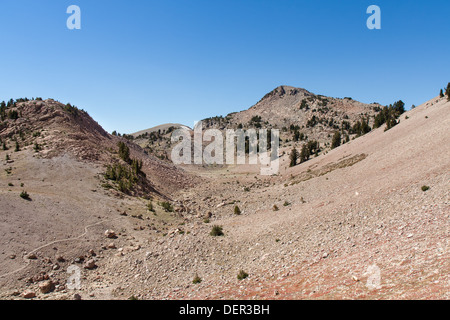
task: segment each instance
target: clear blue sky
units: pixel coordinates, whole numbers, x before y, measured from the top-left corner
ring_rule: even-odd
[[[246,109],[258,101],[265,93],[282,84],[303,87],[315,93],[336,97],[351,97],[366,103],[377,102],[387,105],[401,98],[408,106],[420,104],[438,95],[438,90],[450,81],[450,0],[415,1],[411,0],[342,0],[338,1],[264,0],[120,0],[1,0],[0,5],[0,100],[23,97],[53,98],[65,103],[69,102],[85,110],[107,130],[129,133],[167,122],[176,122],[192,125],[195,120]],[[368,30],[366,8],[372,4],[380,6],[382,13],[382,30]],[[68,30],[66,8],[73,4],[81,6],[82,30]]]

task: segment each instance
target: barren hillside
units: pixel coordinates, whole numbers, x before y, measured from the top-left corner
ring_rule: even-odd
[[[1,158],[10,153],[13,163],[2,162],[5,169],[12,168],[0,176],[1,233],[0,298],[23,298],[28,293],[40,299],[72,299],[76,293],[84,299],[164,299],[338,299],[449,298],[450,166],[450,103],[444,98],[435,98],[402,115],[399,124],[387,131],[382,127],[295,167],[289,168],[288,152],[283,156],[280,175],[267,177],[256,175],[251,167],[241,166],[213,169],[186,167],[175,180],[185,181],[189,177],[201,177],[202,183],[192,184],[190,188],[167,189],[175,207],[171,210],[155,199],[153,211],[148,208],[148,200],[102,188],[103,163],[81,162],[70,151],[47,158],[35,155],[31,145],[18,152],[0,151]],[[73,264],[81,269],[81,288],[72,291],[67,285],[68,270]],[[138,157],[141,148],[129,143],[132,157]],[[210,235],[214,225],[222,227],[223,236]],[[22,199],[19,195],[24,188],[30,193],[30,200]],[[48,294],[44,288],[49,280],[54,287]],[[66,149],[75,148],[78,140],[73,138]],[[241,270],[249,275],[242,280],[236,278]],[[99,133],[96,139],[118,139]],[[53,139],[63,134],[58,131],[48,143],[50,149]],[[43,132],[43,139],[50,136],[49,130]],[[146,171],[148,178],[153,181],[151,171]],[[114,238],[106,231],[115,230]],[[160,170],[154,165],[155,177]],[[295,94],[309,95],[303,91]]]

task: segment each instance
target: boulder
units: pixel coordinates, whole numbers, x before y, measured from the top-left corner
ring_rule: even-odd
[[[42,293],[45,294],[52,292],[55,288],[55,287],[54,283],[50,280],[46,280],[48,281],[41,282],[39,285],[39,288]]]

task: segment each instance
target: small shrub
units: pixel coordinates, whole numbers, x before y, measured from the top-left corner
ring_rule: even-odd
[[[169,202],[163,202],[159,204],[161,205],[161,207],[167,212],[173,212],[174,210],[174,209],[171,203]]]
[[[224,235],[223,231],[223,227],[222,226],[214,225],[212,228],[212,229],[210,233],[211,236],[222,236]]]
[[[20,195],[21,198],[26,200],[30,200],[30,196],[29,195],[26,191],[22,191]]]
[[[240,270],[240,271],[237,276],[238,280],[242,280],[248,277],[249,276],[248,273],[247,274],[244,270]]]
[[[8,183],[8,186],[13,187],[14,185],[12,183]]]
[[[290,205],[291,204],[287,201],[285,201],[283,205],[284,207],[285,205],[285,207]]]
[[[273,211],[278,211],[279,209],[277,205],[274,205],[273,207]]]
[[[202,221],[206,224],[210,223],[210,219],[208,218],[206,218]]]
[[[202,282],[202,279],[197,275],[196,274],[192,282],[194,284],[198,284]]]
[[[152,201],[150,201],[147,205],[147,209],[151,212],[155,212],[155,209],[154,209]]]
[[[39,152],[41,150],[41,146],[36,142],[35,141],[34,147],[35,148],[33,148],[35,152]]]
[[[421,187],[421,190],[424,192],[428,191],[430,188],[429,186],[425,186],[425,185]]]
[[[240,215],[241,213],[241,211],[239,207],[237,206],[235,206],[234,209],[234,214],[236,215]]]
[[[15,145],[15,152],[19,152],[20,150],[20,146],[18,142],[16,140]]]

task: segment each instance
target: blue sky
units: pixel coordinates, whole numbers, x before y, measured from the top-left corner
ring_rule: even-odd
[[[336,97],[350,97],[366,103],[377,102],[387,105],[401,98],[408,106],[420,104],[438,95],[440,89],[450,81],[450,0],[415,1],[411,0],[331,1],[271,0],[131,0],[127,1],[101,0],[1,0],[0,5],[0,99],[38,96],[71,103],[85,110],[107,130],[129,133],[167,122],[176,122],[192,125],[195,120],[246,109],[254,104],[265,94],[281,84],[302,87],[315,93]],[[381,8],[382,30],[368,30],[366,8],[373,3]],[[70,30],[66,28],[67,7],[73,4],[81,8],[81,30]]]

